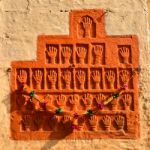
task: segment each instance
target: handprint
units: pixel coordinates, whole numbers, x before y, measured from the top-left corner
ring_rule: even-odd
[[[22,119],[22,123],[24,128],[26,131],[30,131],[31,123],[32,123],[32,119],[31,115],[24,115]]]
[[[85,33],[84,35],[85,37],[89,37],[92,35],[90,35],[92,23],[92,19],[90,17],[86,16],[84,18],[83,16],[82,22],[84,29]]]
[[[82,131],[84,126],[85,120],[86,119],[82,116],[78,118],[78,124],[80,131]]]
[[[41,108],[40,107],[40,103],[37,99],[33,97],[32,99],[32,103],[35,110],[40,110]]]
[[[107,97],[103,94],[100,94],[96,96],[96,102],[98,103],[103,102],[106,98]]]
[[[27,103],[30,99],[30,96],[26,95],[18,95],[16,101],[16,103],[18,107],[18,109],[22,109],[22,105],[23,106],[27,105]]]
[[[77,106],[79,99],[79,95],[75,94],[73,96],[72,94],[69,98],[69,102],[72,106],[72,110],[75,111],[77,110]]]
[[[63,125],[64,124],[71,121],[71,117],[67,115],[64,115],[63,118],[62,123],[63,121]]]
[[[103,102],[105,101],[106,97],[104,94],[98,94],[100,95],[96,95],[96,101],[98,105],[98,108],[102,110],[103,110],[104,106]]]
[[[120,76],[123,83],[123,84],[127,84],[128,86],[129,78],[129,72],[127,70],[124,70],[120,71]]]
[[[50,58],[50,63],[55,64],[55,60],[57,53],[57,48],[53,46],[49,46],[47,52],[47,53]]]
[[[62,77],[65,82],[65,87],[66,89],[70,89],[71,77],[71,72],[68,70],[66,70],[66,72],[65,70],[62,76]]]
[[[102,63],[102,59],[103,47],[102,45],[95,45],[93,48],[95,56],[95,64],[101,64]]]
[[[84,89],[85,77],[85,72],[83,70],[79,70],[76,75],[76,76],[78,80],[80,85],[80,89]]]
[[[34,122],[34,123],[38,130],[42,131],[42,124],[43,126],[42,122],[43,124],[43,119],[41,115],[38,113],[35,115]]]
[[[27,81],[27,72],[24,70],[20,70],[18,76],[17,77],[18,81],[22,84],[25,84]]]
[[[118,104],[118,100],[116,99],[112,101],[111,102],[112,111],[113,109],[114,111],[117,110]]]
[[[44,99],[45,101],[45,107],[47,111],[52,111],[53,110],[53,106],[52,103],[54,99],[53,96],[48,94],[49,95],[46,95]]]
[[[98,120],[96,116],[94,115],[92,116],[90,116],[89,121],[89,123],[93,131],[96,131],[97,130],[96,126],[97,128],[97,124]]]
[[[34,109],[34,105],[31,101],[31,97],[27,95],[22,95],[23,97],[23,104],[22,102],[23,105],[22,106],[18,106],[19,109],[21,109],[21,111],[25,112],[26,111],[30,111]],[[18,101],[20,100],[22,99],[18,99]]]
[[[77,51],[76,51],[79,58],[79,62],[80,64],[84,64],[84,62],[86,55],[87,51],[85,47],[77,47]]]
[[[91,108],[93,96],[91,94],[87,93],[86,95],[85,93],[82,99],[82,100],[84,104],[86,109],[90,109]]]
[[[111,117],[110,117],[106,115],[106,116],[103,117],[102,121],[104,125],[104,128],[108,131],[110,131],[111,121]]]
[[[71,56],[71,52],[72,52],[70,47],[66,46],[67,47],[62,47],[62,53],[64,58],[65,64],[69,64],[70,62],[69,61]]]
[[[110,88],[113,89],[114,89],[115,75],[114,71],[110,70],[106,72],[106,77],[110,85]]]
[[[100,76],[100,72],[98,71],[93,71],[91,75],[93,79],[93,80],[95,83],[95,87],[96,89],[100,89],[100,81],[101,77]]]
[[[115,121],[118,127],[118,129],[123,129],[124,127],[124,118],[125,117],[121,116],[118,115],[115,119]]]
[[[64,95],[59,95],[56,100],[56,102],[59,107],[63,107],[65,104],[66,100],[66,96]]]
[[[70,129],[71,125],[71,117],[67,115],[64,115],[63,118],[62,122],[64,126],[64,127],[66,130]]]
[[[118,49],[120,50],[119,51],[121,55],[123,58],[123,63],[129,63],[129,48],[127,47],[122,47]]]
[[[36,70],[34,74],[33,73],[33,77],[36,83],[36,89],[41,89],[41,85],[43,74],[41,70]]]
[[[123,101],[125,109],[126,110],[130,110],[130,106],[132,102],[132,96],[129,94],[125,94],[123,97]]]
[[[58,130],[58,128],[59,124],[58,126],[59,122],[59,116],[55,115],[48,121],[50,122],[48,122],[52,129],[57,132]]]
[[[54,70],[50,70],[49,73],[48,78],[51,85],[51,89],[56,89],[56,85],[57,77],[57,72]]]

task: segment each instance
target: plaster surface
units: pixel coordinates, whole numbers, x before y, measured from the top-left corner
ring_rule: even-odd
[[[108,0],[103,1],[93,0],[78,0],[74,1],[66,0],[28,0],[24,1],[18,0],[14,1],[10,0],[1,0],[0,3],[0,59],[0,71],[1,91],[0,106],[1,110],[0,117],[0,122],[1,126],[0,131],[0,149],[5,150],[34,150],[65,149],[63,150],[72,149],[88,149],[123,150],[149,150],[150,144],[150,112],[149,105],[150,107],[149,92],[150,71],[149,60],[149,49],[148,12],[146,0],[112,0],[111,2]],[[82,9],[84,8],[103,8],[106,12],[106,33],[111,35],[135,34],[139,37],[140,57],[140,64],[141,70],[139,84],[140,116],[141,114],[140,120],[141,128],[140,126],[141,137],[137,140],[116,140],[112,139],[90,140],[75,140],[69,141],[65,140],[43,141],[14,141],[10,139],[10,75],[10,62],[13,60],[35,60],[36,56],[36,46],[37,36],[41,34],[56,35],[65,34],[69,34],[69,20],[68,13],[73,9]]]

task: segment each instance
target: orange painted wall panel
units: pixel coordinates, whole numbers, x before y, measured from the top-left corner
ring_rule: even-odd
[[[135,69],[137,69],[139,65],[139,56],[138,41],[136,35],[130,35],[112,36],[106,35],[104,18],[105,14],[103,10],[94,9],[90,10],[70,11],[70,35],[58,35],[54,36],[48,35],[44,35],[38,36],[37,47],[37,61],[16,61],[12,62],[11,87],[11,128],[12,138],[16,140],[36,140],[59,139],[63,138],[72,139],[111,138],[139,138],[139,113],[138,90],[138,75],[132,76]],[[128,88],[116,99],[107,105],[102,110],[98,109],[99,102],[106,100],[120,89],[125,83]],[[88,114],[92,109],[92,114],[88,116]],[[31,94],[36,96],[32,98]],[[41,102],[38,101],[39,98]]]

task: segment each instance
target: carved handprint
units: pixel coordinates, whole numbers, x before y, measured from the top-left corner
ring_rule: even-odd
[[[123,97],[123,101],[125,109],[126,110],[130,110],[130,106],[132,102],[132,96],[129,94],[125,94]]]
[[[64,95],[59,95],[56,100],[56,102],[59,107],[63,107],[65,104],[66,100],[66,96]]]
[[[100,94],[96,96],[96,101],[97,103],[102,102],[106,99],[106,96],[104,94]]]
[[[71,125],[71,117],[67,115],[64,115],[62,122],[64,126],[64,127],[66,130],[70,129]]]
[[[106,72],[106,77],[110,85],[110,88],[113,89],[114,89],[115,75],[114,71],[110,70]]]
[[[124,117],[122,116],[117,116],[115,119],[115,121],[118,127],[118,129],[123,129],[124,127]]]
[[[50,63],[55,64],[55,60],[57,53],[57,48],[53,46],[49,46],[47,52],[47,53],[50,58]]]
[[[90,116],[89,123],[93,131],[96,131],[97,130],[96,126],[97,128],[97,124],[98,120],[96,116],[94,115],[92,116]]]
[[[82,100],[84,104],[86,109],[90,109],[91,108],[93,96],[91,94],[87,93],[86,95],[85,93],[82,99]]]
[[[77,47],[77,54],[79,58],[79,62],[80,64],[84,64],[85,56],[86,58],[86,53],[87,51],[85,47]]]
[[[34,74],[33,73],[33,77],[36,83],[36,89],[41,89],[41,85],[43,74],[41,70],[36,70]]]
[[[52,103],[54,99],[53,96],[48,94],[49,95],[46,95],[45,99],[44,97],[45,102],[45,106],[47,111],[49,111],[53,110],[53,108]]]
[[[71,117],[67,115],[64,115],[63,120],[62,119],[63,124],[67,123],[71,121]]]
[[[22,109],[22,105],[23,107],[27,105],[27,103],[30,99],[30,96],[26,95],[18,95],[16,101],[16,103],[18,107],[18,109]]]
[[[84,28],[85,34],[84,33],[85,37],[89,37],[92,35],[90,35],[92,23],[92,19],[90,17],[86,16],[84,18],[83,16],[82,23]]]
[[[79,70],[76,75],[76,76],[78,80],[80,85],[80,89],[84,89],[85,77],[85,72],[83,70]]]
[[[120,72],[120,76],[123,83],[124,84],[128,84],[129,80],[129,76],[130,76],[128,71],[127,70],[123,70],[121,71]]]
[[[40,103],[36,98],[32,98],[33,109],[34,108],[36,110],[40,110],[41,109],[40,104]]]
[[[38,113],[35,115],[34,122],[34,123],[38,130],[42,131],[42,124],[43,126],[42,122],[43,124],[43,119],[41,115]]]
[[[20,70],[18,76],[17,77],[18,81],[22,84],[25,84],[27,81],[27,72],[24,70]]]
[[[100,72],[98,71],[93,71],[91,75],[93,79],[93,80],[95,83],[95,87],[96,89],[100,89],[100,81],[101,77],[100,76]]]
[[[77,106],[79,99],[79,95],[75,94],[73,96],[72,94],[69,98],[69,102],[72,106],[72,110],[75,111],[77,110]]]
[[[66,72],[65,70],[62,76],[62,77],[65,82],[65,87],[66,89],[70,89],[71,77],[71,72],[68,70],[66,70]]]
[[[111,102],[112,110],[114,110],[114,111],[118,109],[118,100],[116,99]]]
[[[123,58],[123,63],[129,63],[129,48],[127,47],[122,47],[118,49],[120,50],[119,51],[121,55]]]
[[[102,45],[95,45],[93,48],[95,56],[95,64],[101,64],[102,63],[102,59],[103,47]]]
[[[69,64],[71,62],[69,62],[71,55],[72,52],[70,47],[66,46],[67,47],[62,47],[62,53],[64,58],[65,64]]]
[[[111,117],[110,117],[106,115],[106,116],[103,117],[102,121],[104,125],[104,128],[108,131],[110,131],[111,121]]]
[[[31,115],[24,115],[22,119],[22,123],[24,128],[25,128],[26,131],[30,131],[31,123],[32,123],[32,119]]]
[[[82,116],[83,117],[79,117],[78,120],[78,125],[80,130],[82,131],[84,126],[85,120],[86,119]]]
[[[55,115],[48,121],[50,122],[48,122],[50,126],[51,126],[54,131],[58,131],[58,128],[59,124],[58,126],[59,122],[59,116]]]
[[[54,70],[50,70],[49,73],[48,78],[51,85],[51,89],[56,89],[56,85],[57,77],[57,72]]]
[[[53,123],[56,125],[59,121],[59,116],[55,115],[51,118],[53,119]]]

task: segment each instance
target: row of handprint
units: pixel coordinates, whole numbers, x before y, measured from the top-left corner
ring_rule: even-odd
[[[71,125],[72,127],[72,117],[68,116],[69,115],[59,116],[52,116],[47,117],[43,116],[39,113],[33,115],[27,114],[22,116],[21,124],[22,126],[22,131],[29,131],[27,132],[34,131],[63,131],[67,132],[68,130],[72,130]],[[126,117],[122,115],[110,115],[112,116],[106,115],[98,116],[96,115],[92,115],[94,116],[84,117],[79,117],[77,121],[78,126],[78,130],[75,131],[86,131],[90,130],[95,131],[104,131],[102,130],[108,131],[127,130],[126,127]]]
[[[111,93],[101,93],[91,94],[87,93],[89,94],[82,94],[84,95],[79,94],[75,94],[71,95],[67,94],[67,95],[62,94],[56,95],[50,95],[48,94],[43,97],[43,98],[47,100],[47,105],[39,104],[37,105],[38,100],[35,105],[30,102],[30,98],[31,97],[27,96],[18,97],[16,102],[19,109],[26,110],[34,110],[34,109],[43,111],[47,110],[48,111],[54,110],[54,112],[57,108],[61,108],[65,111],[69,111],[68,112],[72,111],[76,112],[77,111],[82,113],[82,111],[85,111],[92,108],[97,108],[99,103],[108,99],[111,95]],[[106,106],[102,111],[109,110],[115,110],[113,111],[120,110],[133,111],[134,107],[133,105],[134,103],[134,98],[133,93],[125,93],[117,99],[111,102],[110,105]]]
[[[46,55],[47,63],[56,64],[77,64],[91,64],[98,65],[105,64],[105,54],[105,44],[91,44],[91,47],[90,45],[82,44],[77,45],[74,47],[71,45],[60,45],[62,46],[56,45],[54,45],[50,44],[52,45],[47,45]],[[120,63],[124,63],[126,64],[131,63],[131,47],[127,45],[123,46],[118,46],[118,54],[115,55],[119,55],[119,61]],[[90,49],[92,50],[89,50]]]
[[[84,68],[78,69],[59,69],[53,68],[55,69],[31,69],[29,72],[29,69],[18,69],[17,72],[17,79],[18,87],[20,83],[26,83],[35,89],[68,89],[66,90],[73,89],[82,89],[80,90],[87,89],[115,89],[120,87],[124,84],[128,84],[129,89],[132,89],[133,87],[131,78],[132,70],[131,68],[127,69],[121,69],[121,67],[118,71],[116,68],[107,68],[101,69],[103,68],[96,69],[92,68],[88,69],[82,69]]]

